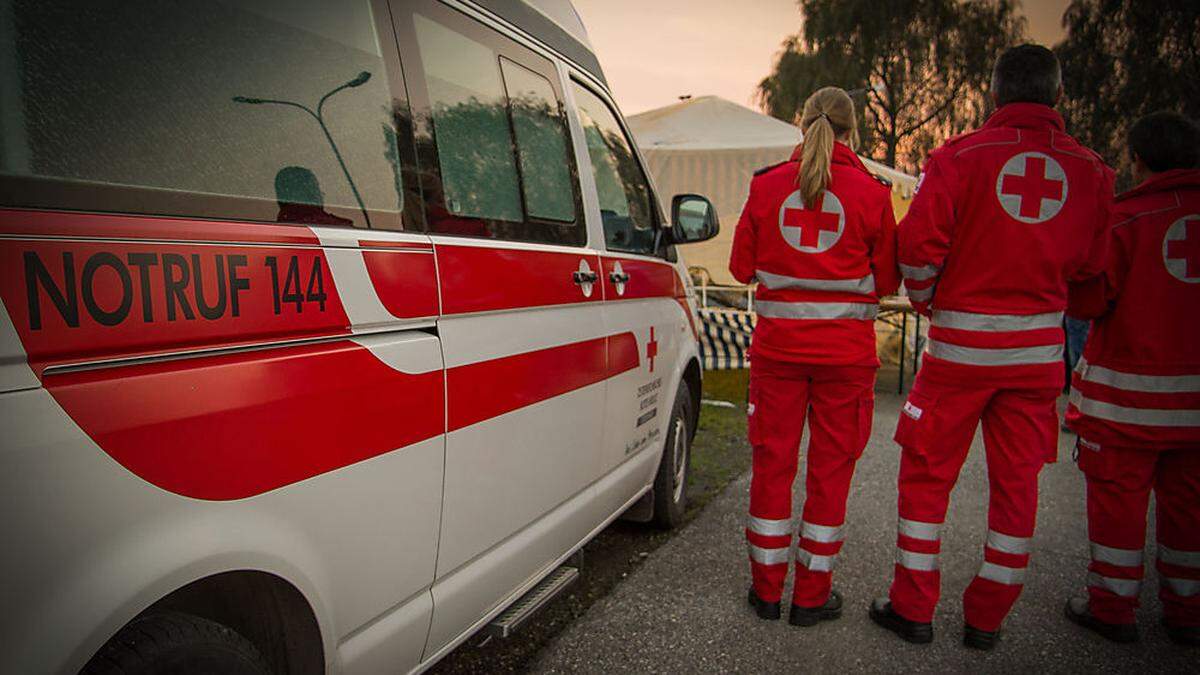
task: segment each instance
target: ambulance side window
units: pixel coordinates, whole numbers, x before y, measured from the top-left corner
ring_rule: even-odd
[[[420,77],[414,78],[412,93],[414,108],[427,123],[415,125],[416,143],[423,171],[421,181],[427,225],[432,233],[574,245],[586,243],[576,171],[552,63],[465,16],[432,2],[418,2],[410,23],[399,21],[400,41],[406,62],[419,62]],[[404,30],[412,30],[413,40],[405,40]]]
[[[408,149],[397,124],[407,124],[408,107],[388,85],[401,78],[375,28],[380,20],[368,0],[294,0],[285,3],[269,0],[170,2],[155,0],[85,3],[62,0],[15,0],[0,3],[3,58],[0,68],[0,202],[5,205],[257,221],[400,229],[403,200],[400,148]]]
[[[655,254],[656,221],[652,193],[630,143],[618,122],[615,114],[604,101],[585,87],[573,82],[573,91],[592,166],[592,171],[597,191],[607,246],[609,250],[651,255]]]

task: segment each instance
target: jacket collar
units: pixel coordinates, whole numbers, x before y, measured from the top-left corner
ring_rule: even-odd
[[[848,145],[840,141],[834,143],[832,153],[831,164],[838,164],[845,165],[857,168],[865,172],[869,172],[861,160]],[[799,144],[794,150],[791,156],[791,161],[800,161],[803,144]]]
[[[984,125],[984,128],[1011,127],[1016,128],[1043,129],[1049,129],[1065,133],[1065,124],[1060,114],[1051,107],[1033,103],[1011,103],[1001,107],[992,113]]]
[[[1170,191],[1180,188],[1200,189],[1200,169],[1176,169],[1158,173],[1152,176],[1137,186],[1117,196],[1116,200],[1121,201],[1151,194]]]

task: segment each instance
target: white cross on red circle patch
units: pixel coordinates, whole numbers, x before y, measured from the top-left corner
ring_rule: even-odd
[[[799,251],[809,253],[821,253],[833,247],[839,240],[845,228],[845,213],[842,203],[832,192],[825,190],[818,209],[806,209],[798,189],[790,194],[781,206],[779,212],[779,225],[782,236],[789,245]]]
[[[1011,157],[1003,166],[997,178],[996,193],[1001,206],[1007,214],[1017,220],[1027,223],[1041,223],[1057,215],[1065,203],[1068,192],[1068,181],[1062,166],[1050,156],[1039,152],[1024,152]]]
[[[1200,214],[1191,214],[1178,219],[1166,231],[1163,242],[1162,251],[1164,263],[1169,273],[1176,278],[1187,283],[1200,283]]]

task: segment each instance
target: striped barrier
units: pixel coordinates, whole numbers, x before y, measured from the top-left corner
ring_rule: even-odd
[[[742,369],[750,367],[748,354],[755,318],[751,312],[732,310],[699,309],[702,327],[700,338],[700,348],[704,370]]]

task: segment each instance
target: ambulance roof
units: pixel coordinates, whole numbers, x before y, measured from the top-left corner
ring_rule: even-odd
[[[567,58],[607,85],[605,77],[593,49],[582,21],[570,0],[473,0],[479,5],[537,39]]]

